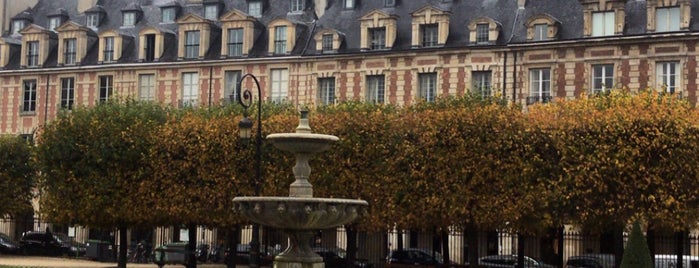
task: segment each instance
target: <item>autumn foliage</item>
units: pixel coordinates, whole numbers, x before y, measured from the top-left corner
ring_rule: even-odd
[[[370,202],[368,213],[359,221],[359,229],[380,230],[393,227],[419,229],[466,225],[481,229],[503,228],[532,233],[564,223],[598,226],[641,220],[657,226],[674,229],[692,228],[699,220],[699,165],[699,134],[695,108],[673,96],[647,92],[635,94],[617,92],[609,95],[571,100],[558,100],[550,104],[521,107],[470,97],[451,98],[405,107],[350,102],[316,108],[309,114],[313,132],[336,135],[341,139],[332,149],[311,158],[311,182],[318,197],[355,198]],[[237,138],[237,124],[241,117],[241,110],[212,107],[206,110],[169,113],[167,120],[137,121],[114,128],[99,120],[80,117],[78,112],[62,117],[47,126],[39,151],[47,177],[42,183],[47,196],[41,209],[53,219],[88,225],[124,221],[139,225],[198,224],[225,226],[246,221],[233,211],[232,197],[253,194],[256,182],[263,195],[287,195],[292,176],[293,157],[263,141],[262,181],[254,181],[254,145]],[[298,118],[291,108],[266,108],[275,112],[263,115],[263,134],[294,131]],[[106,139],[123,139],[125,147],[88,150],[89,146],[110,146]],[[134,171],[114,173],[114,167],[140,167]],[[135,155],[127,146],[146,146]],[[103,165],[103,171],[93,172],[86,166]],[[83,128],[66,128],[85,120]],[[77,196],[76,201],[67,200],[65,196]],[[132,207],[128,209],[115,209],[119,205]],[[95,116],[113,117],[106,113]]]

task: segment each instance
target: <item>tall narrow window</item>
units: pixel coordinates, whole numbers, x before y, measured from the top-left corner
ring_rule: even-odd
[[[248,14],[254,17],[259,18],[262,16],[262,2],[260,1],[250,1],[248,4]]]
[[[615,14],[612,10],[607,12],[596,12],[592,14],[592,36],[605,36],[614,35]]]
[[[77,40],[74,38],[64,39],[64,64],[69,65],[77,64],[76,63],[76,46]]]
[[[114,61],[114,37],[105,37],[104,39],[103,60],[105,62],[110,62]]]
[[[39,64],[39,42],[37,41],[29,41],[31,42],[27,42],[27,57],[26,55],[27,61],[27,66],[30,67],[37,67]]]
[[[430,47],[437,46],[438,44],[438,25],[436,24],[423,24],[425,25],[420,25],[422,37],[422,46],[425,47]]]
[[[139,94],[140,100],[145,101],[155,101],[155,74],[140,74],[139,77]]]
[[[231,56],[242,56],[243,54],[243,32],[244,32],[243,28],[231,28],[233,29],[228,29],[228,55]]]
[[[62,78],[61,81],[61,108],[63,109],[72,110],[74,103],[75,94],[74,89],[74,78]]]
[[[219,11],[218,10],[218,5],[214,5],[206,5],[205,8],[205,18],[211,20],[218,20]]]
[[[12,33],[14,34],[18,34],[25,26],[25,21],[23,20],[14,20],[12,26]]]
[[[238,101],[239,97],[237,94],[237,82],[241,76],[242,71],[225,71],[225,76],[224,95],[223,97],[225,98],[224,102],[234,102]]]
[[[273,69],[271,72],[271,83],[272,81],[271,90],[271,102],[281,102],[285,101],[288,95],[288,69]]]
[[[436,96],[437,80],[437,73],[423,73],[418,75],[419,85],[419,90],[420,98],[428,102],[433,102]]]
[[[534,35],[533,40],[536,41],[541,41],[548,40],[548,25],[546,24],[537,24],[535,25],[534,26]]]
[[[356,0],[344,0],[344,8],[347,9],[354,9],[354,1]]]
[[[372,75],[367,77],[367,101],[374,103],[384,103],[385,93],[385,80],[383,75]]]
[[[166,8],[162,8],[161,12],[162,18],[162,23],[172,23],[175,21],[176,17],[176,11],[178,10],[174,7],[164,7]]]
[[[190,59],[195,59],[199,57],[200,32],[198,31],[186,31],[185,34],[185,58]]]
[[[550,69],[546,68],[539,68],[535,69],[530,69],[530,94],[527,101],[529,104],[537,102],[548,102],[551,97],[551,80]]]
[[[489,97],[492,95],[491,88],[491,79],[492,75],[491,71],[472,71],[472,91],[473,93],[483,97]]]
[[[61,18],[59,17],[51,17],[49,20],[49,30],[54,31],[56,30],[54,29],[61,25]]]
[[[87,14],[86,21],[86,26],[94,29],[98,27],[99,25],[99,13],[89,13],[91,14]]]
[[[614,86],[614,81],[613,77],[614,73],[614,64],[599,64],[592,66],[592,93],[594,94],[606,91],[610,89]]]
[[[30,113],[36,111],[37,91],[37,85],[36,80],[25,80],[23,83],[23,102],[22,106],[20,110],[22,112]]]
[[[327,105],[334,104],[335,100],[335,77],[329,77],[327,78],[319,78],[318,81],[319,85],[318,90],[318,103],[322,105]]]
[[[291,2],[291,12],[299,12],[303,11],[304,7],[304,3],[302,2],[305,0],[290,0]]]
[[[332,52],[334,51],[333,46],[333,34],[324,34],[322,37],[322,51],[325,53]]]
[[[386,49],[386,30],[385,26],[380,28],[373,28],[369,29],[370,36],[371,46],[370,46],[372,50]]]
[[[395,0],[384,0],[385,2],[385,6],[388,7],[394,7],[395,5]]]
[[[146,35],[145,36],[145,44],[144,48],[145,52],[145,57],[144,61],[151,62],[155,60],[155,40],[156,35],[154,34],[148,34]]]
[[[477,24],[476,29],[476,43],[481,44],[490,42],[489,41],[489,24]]]
[[[277,54],[286,54],[287,52],[287,26],[276,26],[275,29],[275,44],[274,53]]]
[[[182,107],[195,107],[198,105],[199,95],[198,73],[182,73]]]
[[[113,93],[113,76],[109,75],[107,76],[99,76],[99,102],[101,103],[105,102],[109,100]]]
[[[680,31],[680,7],[666,7],[664,8],[656,8],[656,32]]]
[[[674,93],[679,92],[680,87],[680,69],[679,62],[657,62],[656,65],[656,70],[658,87],[665,92],[670,93]]]
[[[122,15],[122,20],[123,18],[122,24],[123,26],[130,27],[135,25],[136,21],[136,13],[134,12],[124,12]]]

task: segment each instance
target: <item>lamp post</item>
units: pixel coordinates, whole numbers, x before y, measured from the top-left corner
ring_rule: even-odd
[[[261,155],[262,133],[261,115],[262,105],[261,89],[257,78],[253,75],[249,73],[240,77],[237,83],[236,95],[238,96],[238,102],[245,108],[244,117],[239,123],[239,134],[241,139],[250,139],[253,125],[247,114],[247,110],[254,102],[252,92],[248,89],[242,90],[242,81],[248,77],[252,78],[255,83],[258,95],[257,118],[257,130],[255,142],[256,175],[253,183],[255,196],[260,196],[260,191],[259,186],[261,179]],[[259,235],[259,225],[253,222],[252,229],[252,238],[250,244],[250,258],[249,267],[254,268],[259,267],[260,246]]]

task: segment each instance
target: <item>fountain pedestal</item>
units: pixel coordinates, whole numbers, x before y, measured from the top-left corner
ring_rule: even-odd
[[[267,140],[271,141],[278,149],[291,152],[296,156],[296,164],[293,169],[295,180],[290,186],[290,197],[237,197],[233,200],[237,205],[237,211],[250,220],[259,224],[279,229],[286,233],[289,238],[289,246],[274,259],[274,268],[323,268],[324,264],[321,256],[314,253],[310,244],[316,230],[332,228],[354,221],[369,204],[363,200],[328,198],[313,198],[313,186],[308,180],[311,170],[308,162],[312,155],[328,149],[332,143],[338,140],[336,136],[312,133],[308,123],[307,112],[302,111],[299,125],[294,133],[283,133],[267,135]]]

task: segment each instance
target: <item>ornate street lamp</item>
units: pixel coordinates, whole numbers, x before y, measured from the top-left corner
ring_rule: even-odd
[[[258,99],[257,113],[257,130],[255,142],[256,175],[253,183],[255,196],[260,196],[260,191],[259,187],[261,180],[261,155],[262,133],[261,115],[262,105],[262,101],[261,90],[258,79],[253,75],[249,73],[242,76],[237,82],[237,90],[238,102],[245,108],[244,117],[239,123],[239,134],[241,139],[250,139],[253,125],[253,123],[248,116],[247,110],[254,102],[252,92],[248,89],[242,90],[242,81],[248,77],[252,78],[256,86]],[[253,222],[252,229],[252,238],[250,244],[250,258],[249,267],[254,268],[259,267],[260,254],[259,225]]]

